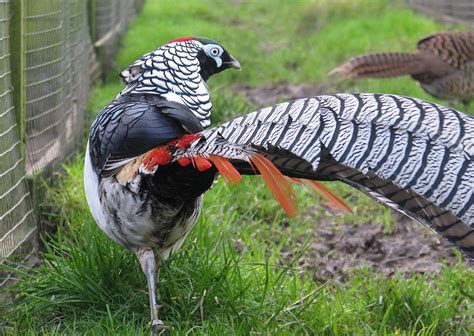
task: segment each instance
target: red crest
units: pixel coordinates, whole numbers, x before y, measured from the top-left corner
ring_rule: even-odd
[[[168,44],[176,42],[182,42],[186,41],[195,40],[195,38],[191,37],[180,37],[182,38],[178,38],[168,42],[165,44]]]

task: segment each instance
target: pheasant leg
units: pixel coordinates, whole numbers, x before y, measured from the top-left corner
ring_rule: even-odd
[[[152,249],[145,248],[138,250],[137,255],[147,280],[148,289],[151,315],[151,335],[153,336],[157,335],[162,331],[166,329],[166,327],[162,321],[158,319],[158,310],[159,308],[156,302],[156,282],[159,278],[159,271],[157,274],[156,269],[155,257]],[[154,278],[156,273],[156,279]]]

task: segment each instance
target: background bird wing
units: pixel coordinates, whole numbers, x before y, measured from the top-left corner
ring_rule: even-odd
[[[93,166],[101,176],[109,176],[126,164],[132,161],[137,157],[158,146],[183,135],[189,132],[197,132],[203,129],[199,121],[189,110],[185,105],[167,101],[158,96],[148,95],[135,96],[131,95],[125,95],[118,98],[102,111],[92,126],[89,141]]]
[[[445,62],[456,69],[460,69],[468,63],[474,61],[474,32],[446,32],[442,33],[439,33],[428,36],[420,40],[417,45],[418,51],[426,51],[439,57]]]

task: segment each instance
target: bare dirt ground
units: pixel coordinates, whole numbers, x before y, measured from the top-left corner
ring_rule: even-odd
[[[258,107],[258,108],[267,106],[275,103],[301,98],[331,93],[332,91],[329,86],[324,84],[316,85],[311,85],[301,84],[297,85],[286,83],[280,83],[278,84],[266,85],[258,87],[251,87],[245,84],[234,85],[231,90],[235,92],[244,94],[248,102]]]
[[[309,248],[299,260],[300,266],[313,271],[317,280],[324,281],[331,279],[344,282],[351,271],[357,268],[369,266],[378,272],[391,276],[398,272],[408,276],[414,274],[435,274],[440,272],[442,264],[453,264],[457,261],[457,257],[449,243],[431,230],[402,215],[395,213],[396,223],[390,233],[384,232],[383,224],[345,225],[336,225],[324,218],[316,219],[311,244]],[[237,85],[233,87],[234,91],[245,95],[248,102],[261,107],[288,100],[334,92],[329,86],[323,84],[315,86],[305,85],[294,85],[287,83],[282,83],[253,88],[246,85]],[[283,259],[289,263],[294,257],[292,252],[283,252]],[[301,244],[308,238],[301,236]]]
[[[317,280],[325,281],[331,279],[344,282],[351,270],[362,267],[370,267],[378,272],[391,276],[398,272],[405,275],[422,274],[435,274],[440,272],[442,263],[452,265],[457,261],[457,257],[449,243],[430,229],[426,228],[410,219],[398,214],[393,214],[397,219],[391,233],[384,232],[383,224],[367,224],[355,226],[346,225],[340,226],[333,225],[323,218],[316,223],[310,247],[300,261],[300,265],[313,271]]]

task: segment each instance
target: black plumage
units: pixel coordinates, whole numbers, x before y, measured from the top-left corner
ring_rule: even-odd
[[[185,105],[169,101],[159,96],[148,94],[141,95],[128,93],[118,97],[98,115],[91,128],[89,142],[93,167],[102,176],[108,176],[128,160],[136,157],[162,144],[166,143],[187,133],[195,133],[203,130],[199,121],[189,110]]]

